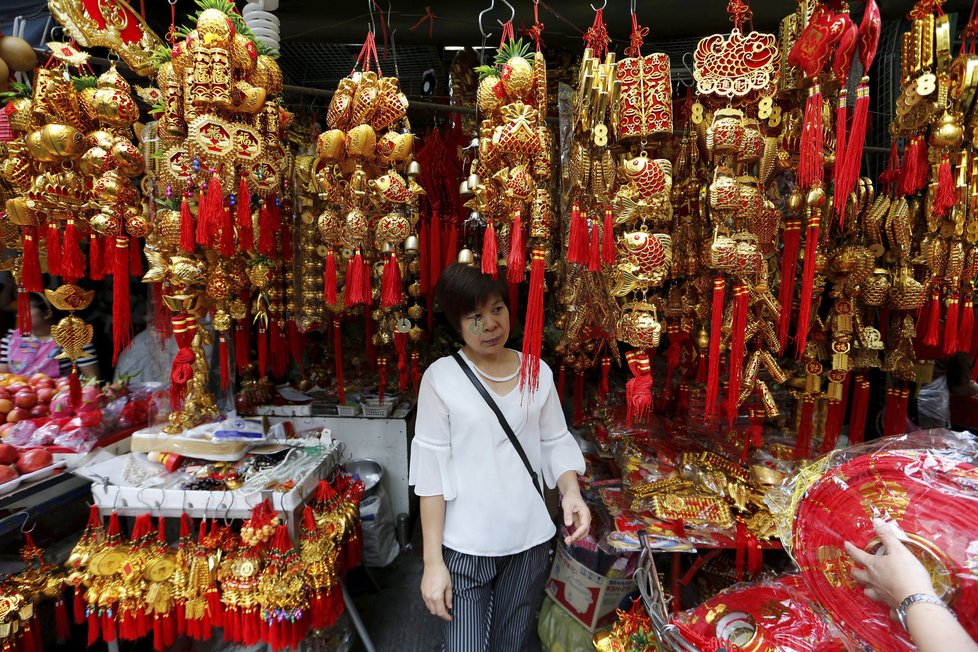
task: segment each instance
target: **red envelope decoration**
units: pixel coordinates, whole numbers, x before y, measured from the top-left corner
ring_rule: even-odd
[[[821,72],[828,60],[833,48],[842,36],[846,26],[846,21],[850,20],[846,14],[835,14],[824,5],[819,5],[813,13],[808,23],[792,48],[788,58],[789,64],[799,67],[807,78],[814,79]]]

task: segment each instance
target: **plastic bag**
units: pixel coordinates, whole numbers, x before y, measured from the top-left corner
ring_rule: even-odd
[[[857,641],[850,639],[815,607],[804,583],[798,575],[789,575],[784,577],[734,585],[716,595],[695,609],[675,615],[674,622],[693,634],[708,640],[714,637],[745,649],[769,649],[784,652],[822,652],[861,649]]]
[[[927,429],[932,428],[943,428],[948,426],[950,421],[949,392],[946,375],[941,377],[925,385],[920,389],[917,400],[918,418],[919,427]]]
[[[39,427],[34,431],[28,444],[27,445],[31,447],[36,447],[52,445],[61,432],[63,426],[67,420],[65,419],[54,419]]]
[[[93,449],[98,439],[91,429],[84,427],[79,427],[63,430],[53,441],[53,445],[73,450],[80,453],[87,453]]]
[[[871,523],[875,517],[897,524],[906,535],[905,544],[929,569],[937,594],[949,603],[971,636],[978,637],[978,570],[974,565],[974,533],[978,531],[978,481],[974,472],[978,458],[978,440],[969,433],[956,433],[946,430],[932,430],[883,438],[863,445],[836,451],[803,468],[787,492],[780,516],[785,526],[781,540],[802,571],[801,575],[813,596],[837,620],[874,649],[915,650],[905,630],[891,620],[888,607],[868,599],[852,576],[853,563],[842,547],[846,540],[871,553],[878,552],[879,542]]]
[[[360,505],[360,512],[362,524],[363,557],[364,565],[372,567],[383,567],[392,563],[399,553],[399,547],[396,540],[394,515],[385,491],[382,486],[378,486],[374,495],[364,498]]]
[[[37,423],[32,420],[25,420],[17,423],[8,431],[4,438],[6,442],[18,447],[25,447],[30,445],[34,433],[38,427]]]

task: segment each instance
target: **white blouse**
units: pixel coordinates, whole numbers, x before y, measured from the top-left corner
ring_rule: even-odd
[[[416,433],[412,444],[409,481],[418,496],[442,495],[447,502],[442,544],[456,551],[478,556],[501,556],[521,552],[552,538],[556,531],[544,502],[535,489],[529,474],[494,414],[455,360],[451,356],[438,359],[425,371],[419,391]],[[518,386],[502,397],[486,386],[521,444],[531,465],[550,488],[555,487],[557,479],[569,469],[584,474],[585,462],[579,446],[568,430],[549,367],[541,361],[539,389],[531,396],[521,392]],[[462,359],[470,365],[481,383],[486,384],[462,352]]]

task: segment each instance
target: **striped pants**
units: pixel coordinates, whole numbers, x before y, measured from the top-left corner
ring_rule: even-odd
[[[541,602],[548,573],[549,541],[519,553],[500,557],[486,557],[469,555],[447,548],[443,549],[444,560],[451,576],[453,598],[452,621],[445,624],[444,652],[521,652],[526,650]]]

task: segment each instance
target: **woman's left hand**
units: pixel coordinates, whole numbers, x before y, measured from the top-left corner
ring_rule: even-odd
[[[572,533],[564,538],[565,545],[570,545],[583,539],[588,534],[590,525],[591,517],[590,512],[579,492],[573,494],[565,495],[561,502],[564,518],[564,524],[568,529],[573,528]]]

